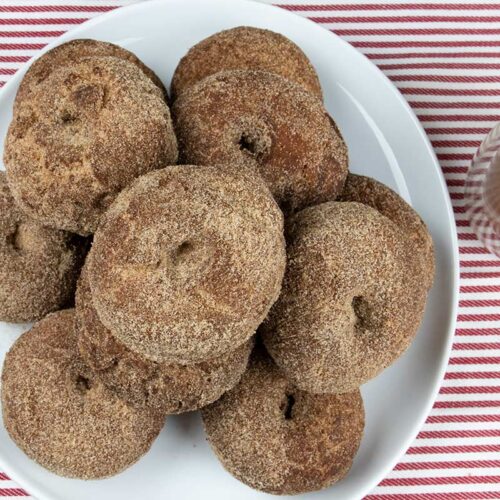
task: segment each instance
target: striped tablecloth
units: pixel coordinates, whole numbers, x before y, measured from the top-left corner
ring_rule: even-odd
[[[500,2],[466,0],[457,4],[435,0],[416,0],[404,3],[347,0],[325,1],[321,5],[310,0],[277,1],[280,7],[310,18],[344,38],[378,65],[400,89],[424,125],[435,149],[446,178],[454,208],[460,246],[461,275],[459,316],[453,351],[446,377],[432,412],[416,440],[398,465],[366,499],[373,500],[449,500],[500,499],[500,260],[487,252],[475,238],[464,215],[462,193],[467,166],[482,138],[500,117]],[[87,19],[135,0],[0,0],[0,86],[47,43]],[[29,495],[0,471],[0,496],[25,497]]]

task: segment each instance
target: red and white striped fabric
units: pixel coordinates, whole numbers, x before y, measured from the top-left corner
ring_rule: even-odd
[[[500,117],[500,2],[468,0],[452,4],[439,0],[415,0],[405,3],[346,0],[326,1],[319,5],[312,0],[276,1],[280,7],[312,19],[345,39],[364,53],[388,75],[406,97],[425,127],[435,148],[447,181],[456,217],[461,259],[460,306],[454,348],[445,380],[432,412],[416,440],[398,465],[366,499],[371,500],[449,500],[500,499],[500,261],[484,249],[471,231],[463,209],[463,189],[466,170],[472,155],[484,136]],[[87,19],[135,0],[0,0],[0,86],[47,43]],[[25,497],[29,495],[0,471],[0,496]]]

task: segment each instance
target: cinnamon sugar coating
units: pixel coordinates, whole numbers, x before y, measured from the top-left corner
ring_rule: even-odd
[[[349,173],[342,193],[336,201],[354,201],[370,206],[375,209],[395,223],[406,236],[410,245],[414,248],[413,257],[418,259],[424,271],[429,288],[431,287],[434,279],[435,267],[433,242],[425,224],[415,210],[400,196],[386,185],[370,177]]]
[[[285,265],[285,253],[283,231],[283,216],[262,180],[252,172],[228,167],[179,166],[166,168],[141,177],[119,195],[102,220],[87,261],[93,304],[103,324],[128,348],[153,361],[190,364],[214,358],[234,350],[248,340],[262,321],[279,294]]]
[[[104,387],[85,365],[78,354],[76,336],[74,332],[74,310],[64,310],[48,316],[19,338],[6,356],[2,374],[2,405],[4,425],[12,439],[28,456],[50,471],[62,476],[84,479],[94,479],[107,477],[116,474],[131,465],[147,452],[163,426],[164,417],[149,410],[133,409]]]
[[[191,365],[160,363],[148,360],[130,350],[117,340],[101,322],[92,303],[90,286],[84,269],[78,285],[76,301],[76,325],[80,355],[103,384],[127,402],[139,408],[149,407],[165,414],[179,413],[196,410],[216,400],[225,392],[230,389],[238,382],[246,368],[248,360],[253,344],[252,338],[234,351],[215,359]]]
[[[293,42],[281,34],[268,30],[246,26],[242,26],[219,32],[201,41],[190,49],[186,55],[180,61],[174,73],[171,86],[172,98],[178,96],[187,88],[206,77],[221,71],[242,69],[259,70],[277,74],[302,86],[304,89],[322,99],[322,93],[320,83],[314,67],[301,49]]]
[[[414,258],[415,246],[395,223],[370,206],[354,202],[331,202],[305,209],[287,222],[288,262],[281,295],[261,329],[264,342],[269,352],[291,381],[304,390],[316,393],[343,393],[353,390],[377,375],[396,360],[409,346],[422,320],[428,289],[428,269],[423,268],[419,259]]]
[[[32,89],[29,98],[21,100],[16,108],[5,143],[4,160],[12,193],[22,210],[45,225],[86,235],[95,231],[102,213],[107,209],[118,192],[135,178],[147,172],[177,162],[177,146],[168,109],[160,89],[133,63],[114,57],[90,57],[53,71],[44,81]]]
[[[257,352],[252,355],[249,368],[238,385],[216,402],[202,410],[203,420],[209,443],[224,467],[239,480],[256,489],[275,494],[296,494],[323,489],[342,479],[349,470],[360,443],[364,427],[364,407],[359,390],[341,395],[318,395],[307,393],[293,386],[283,375],[269,357],[262,352]]]
[[[0,321],[17,322],[27,322],[40,319],[46,314],[64,306],[72,299],[79,271],[85,254],[86,244],[82,239],[67,232],[44,227],[24,214],[16,205],[8,187],[5,172],[0,172]]]
[[[172,111],[182,162],[193,164],[222,164],[237,165],[242,169],[251,170],[256,169],[262,176],[283,211],[288,214],[305,207],[330,200],[341,193],[347,173],[348,161],[347,148],[344,140],[319,99],[296,84],[280,76],[262,71],[235,70],[222,72],[208,77],[187,89],[174,103]]]
[[[161,81],[153,71],[149,68],[136,56],[131,52],[117,45],[107,42],[89,39],[75,39],[59,45],[48,51],[34,61],[28,69],[19,86],[16,96],[14,106],[15,107],[23,100],[30,98],[34,87],[40,84],[55,70],[63,66],[70,66],[82,59],[87,57],[102,56],[110,56],[125,60],[135,65],[167,96],[166,90]]]

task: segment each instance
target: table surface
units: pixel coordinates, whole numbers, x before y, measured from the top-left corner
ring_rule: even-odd
[[[423,124],[435,149],[446,179],[454,209],[460,247],[460,302],[457,328],[449,366],[434,408],[414,443],[394,469],[365,500],[452,500],[500,499],[500,261],[483,248],[471,231],[463,209],[463,188],[467,167],[482,138],[500,118],[500,1],[471,0],[446,3],[442,0],[414,0],[410,2],[341,0],[316,2],[309,0],[273,1],[281,7],[312,19],[346,40],[372,60],[397,85]],[[27,61],[54,38],[90,18],[118,7],[143,0],[0,0],[0,87]],[[25,498],[30,495],[0,471],[0,497]]]

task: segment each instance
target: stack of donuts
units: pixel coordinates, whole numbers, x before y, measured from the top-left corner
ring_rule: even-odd
[[[49,51],[32,64],[19,87],[4,150],[5,173],[0,175],[0,320],[11,322],[37,322],[12,345],[3,365],[1,394],[4,424],[12,439],[29,457],[57,475],[86,479],[105,478],[126,469],[146,453],[163,427],[166,416],[201,409],[207,438],[221,463],[233,476],[253,488],[276,494],[294,494],[321,489],[339,481],[349,470],[361,441],[365,422],[360,387],[393,363],[410,345],[422,318],[434,274],[433,245],[423,221],[401,197],[374,179],[348,173],[348,150],[338,127],[323,105],[321,87],[314,68],[299,47],[278,33],[242,26],[218,33],[196,44],[179,62],[168,94],[159,78],[133,54],[113,44],[90,40],[74,40]]]

